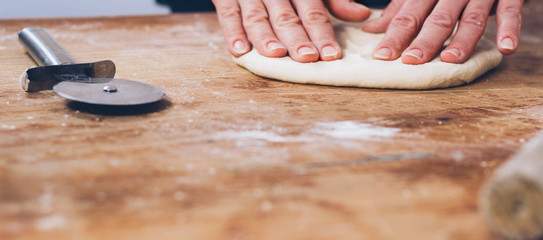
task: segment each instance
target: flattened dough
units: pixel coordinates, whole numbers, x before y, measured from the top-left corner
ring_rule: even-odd
[[[234,58],[235,62],[252,72],[260,76],[289,82],[341,86],[348,86],[374,88],[409,89],[422,89],[443,88],[461,85],[472,81],[486,72],[498,66],[502,59],[502,55],[493,43],[485,39],[480,41],[470,59],[462,64],[454,64],[441,62],[438,56],[428,63],[420,65],[411,65],[403,64],[400,59],[393,61],[383,61],[371,59],[371,54],[384,34],[372,34],[360,30],[361,25],[357,25],[341,22],[335,22],[334,27],[336,31],[336,36],[342,48],[343,54],[342,59],[328,62],[321,61],[313,63],[298,63],[288,57],[278,58],[270,58],[262,56],[254,49],[248,53],[238,58]]]

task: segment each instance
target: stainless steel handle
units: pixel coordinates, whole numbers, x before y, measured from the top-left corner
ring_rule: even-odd
[[[19,39],[22,44],[27,52],[34,60],[37,63],[41,66],[46,65],[51,65],[72,64],[77,63],[64,48],[42,27],[26,27],[18,33]]]

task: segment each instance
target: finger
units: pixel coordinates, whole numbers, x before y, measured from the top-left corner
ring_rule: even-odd
[[[336,17],[340,19],[345,21],[360,22],[366,20],[371,14],[371,10],[365,6],[361,4],[354,2],[354,0],[325,0],[324,2],[329,11]]]
[[[236,0],[212,0],[217,10],[218,17],[223,33],[226,42],[229,50],[234,57],[238,57],[246,53],[250,50],[250,45],[245,32],[243,28],[241,14],[239,6]]]
[[[401,8],[397,15],[392,20],[389,25],[384,37],[378,45],[373,55],[374,59],[387,60],[393,60],[398,58],[402,52],[414,38],[421,27],[425,18],[426,18],[436,1],[430,1],[408,0]]]
[[[321,0],[294,0],[293,3],[297,11],[303,25],[310,39],[318,50],[321,60],[328,61],[339,59],[341,55],[341,49],[336,40],[332,24],[328,15],[328,13],[324,5]]]
[[[497,25],[498,29],[497,36],[498,48],[502,53],[507,54],[511,54],[516,51],[518,45],[518,41],[520,32],[522,17],[522,9],[524,4],[524,0],[507,0],[509,1],[500,0],[497,7],[496,14]]]
[[[401,8],[404,4],[406,0],[392,0],[387,6],[384,10],[381,17],[377,19],[370,21],[363,25],[362,29],[367,32],[376,33],[384,33],[386,30],[391,21]]]
[[[286,48],[275,35],[271,27],[268,17],[267,10],[261,1],[245,0],[239,0],[239,4],[241,7],[244,28],[250,41],[260,54],[267,57],[281,57],[286,56],[287,52]]]
[[[445,42],[452,33],[462,11],[469,0],[440,0],[425,21],[420,31],[417,36],[409,46],[402,54],[402,62],[408,64],[422,64],[427,62],[434,58]]]
[[[286,47],[291,58],[296,61],[301,62],[311,62],[318,61],[319,55],[317,50],[310,40],[303,27],[300,19],[295,12],[289,0],[263,0],[264,4],[267,8],[273,30],[278,38]]]
[[[466,61],[473,52],[476,46],[483,34],[486,27],[486,24],[492,8],[494,4],[494,0],[482,0],[478,1],[470,1],[467,5],[460,19],[457,32],[447,47],[441,52],[440,57],[443,62],[456,63],[462,63]]]

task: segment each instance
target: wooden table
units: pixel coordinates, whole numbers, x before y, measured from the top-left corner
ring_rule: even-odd
[[[500,67],[469,85],[449,89],[412,91],[349,88],[293,84],[260,78],[235,65],[227,52],[214,14],[185,14],[165,16],[106,18],[17,20],[0,21],[0,206],[0,239],[468,239],[495,239],[478,213],[478,190],[496,167],[506,159],[543,126],[543,33],[542,2],[532,0],[526,10],[526,20],[521,46],[517,54],[506,57]],[[18,77],[27,68],[36,66],[17,41],[16,32],[28,25],[39,25],[47,28],[80,63],[111,58],[117,65],[117,77],[151,83],[166,90],[169,99],[155,111],[132,115],[78,108],[49,91],[27,94],[19,88]],[[487,34],[493,37],[493,22]]]

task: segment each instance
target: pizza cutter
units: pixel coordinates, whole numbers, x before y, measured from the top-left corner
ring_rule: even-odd
[[[116,69],[113,61],[107,60],[90,63],[77,63],[69,54],[43,27],[26,27],[18,33],[19,39],[26,51],[40,66],[28,69],[22,75],[20,81],[22,89],[28,92],[34,92],[53,89],[59,95],[69,100],[83,103],[107,106],[130,106],[147,104],[159,101],[165,96],[165,92],[161,88],[148,84],[131,80],[113,79]]]

